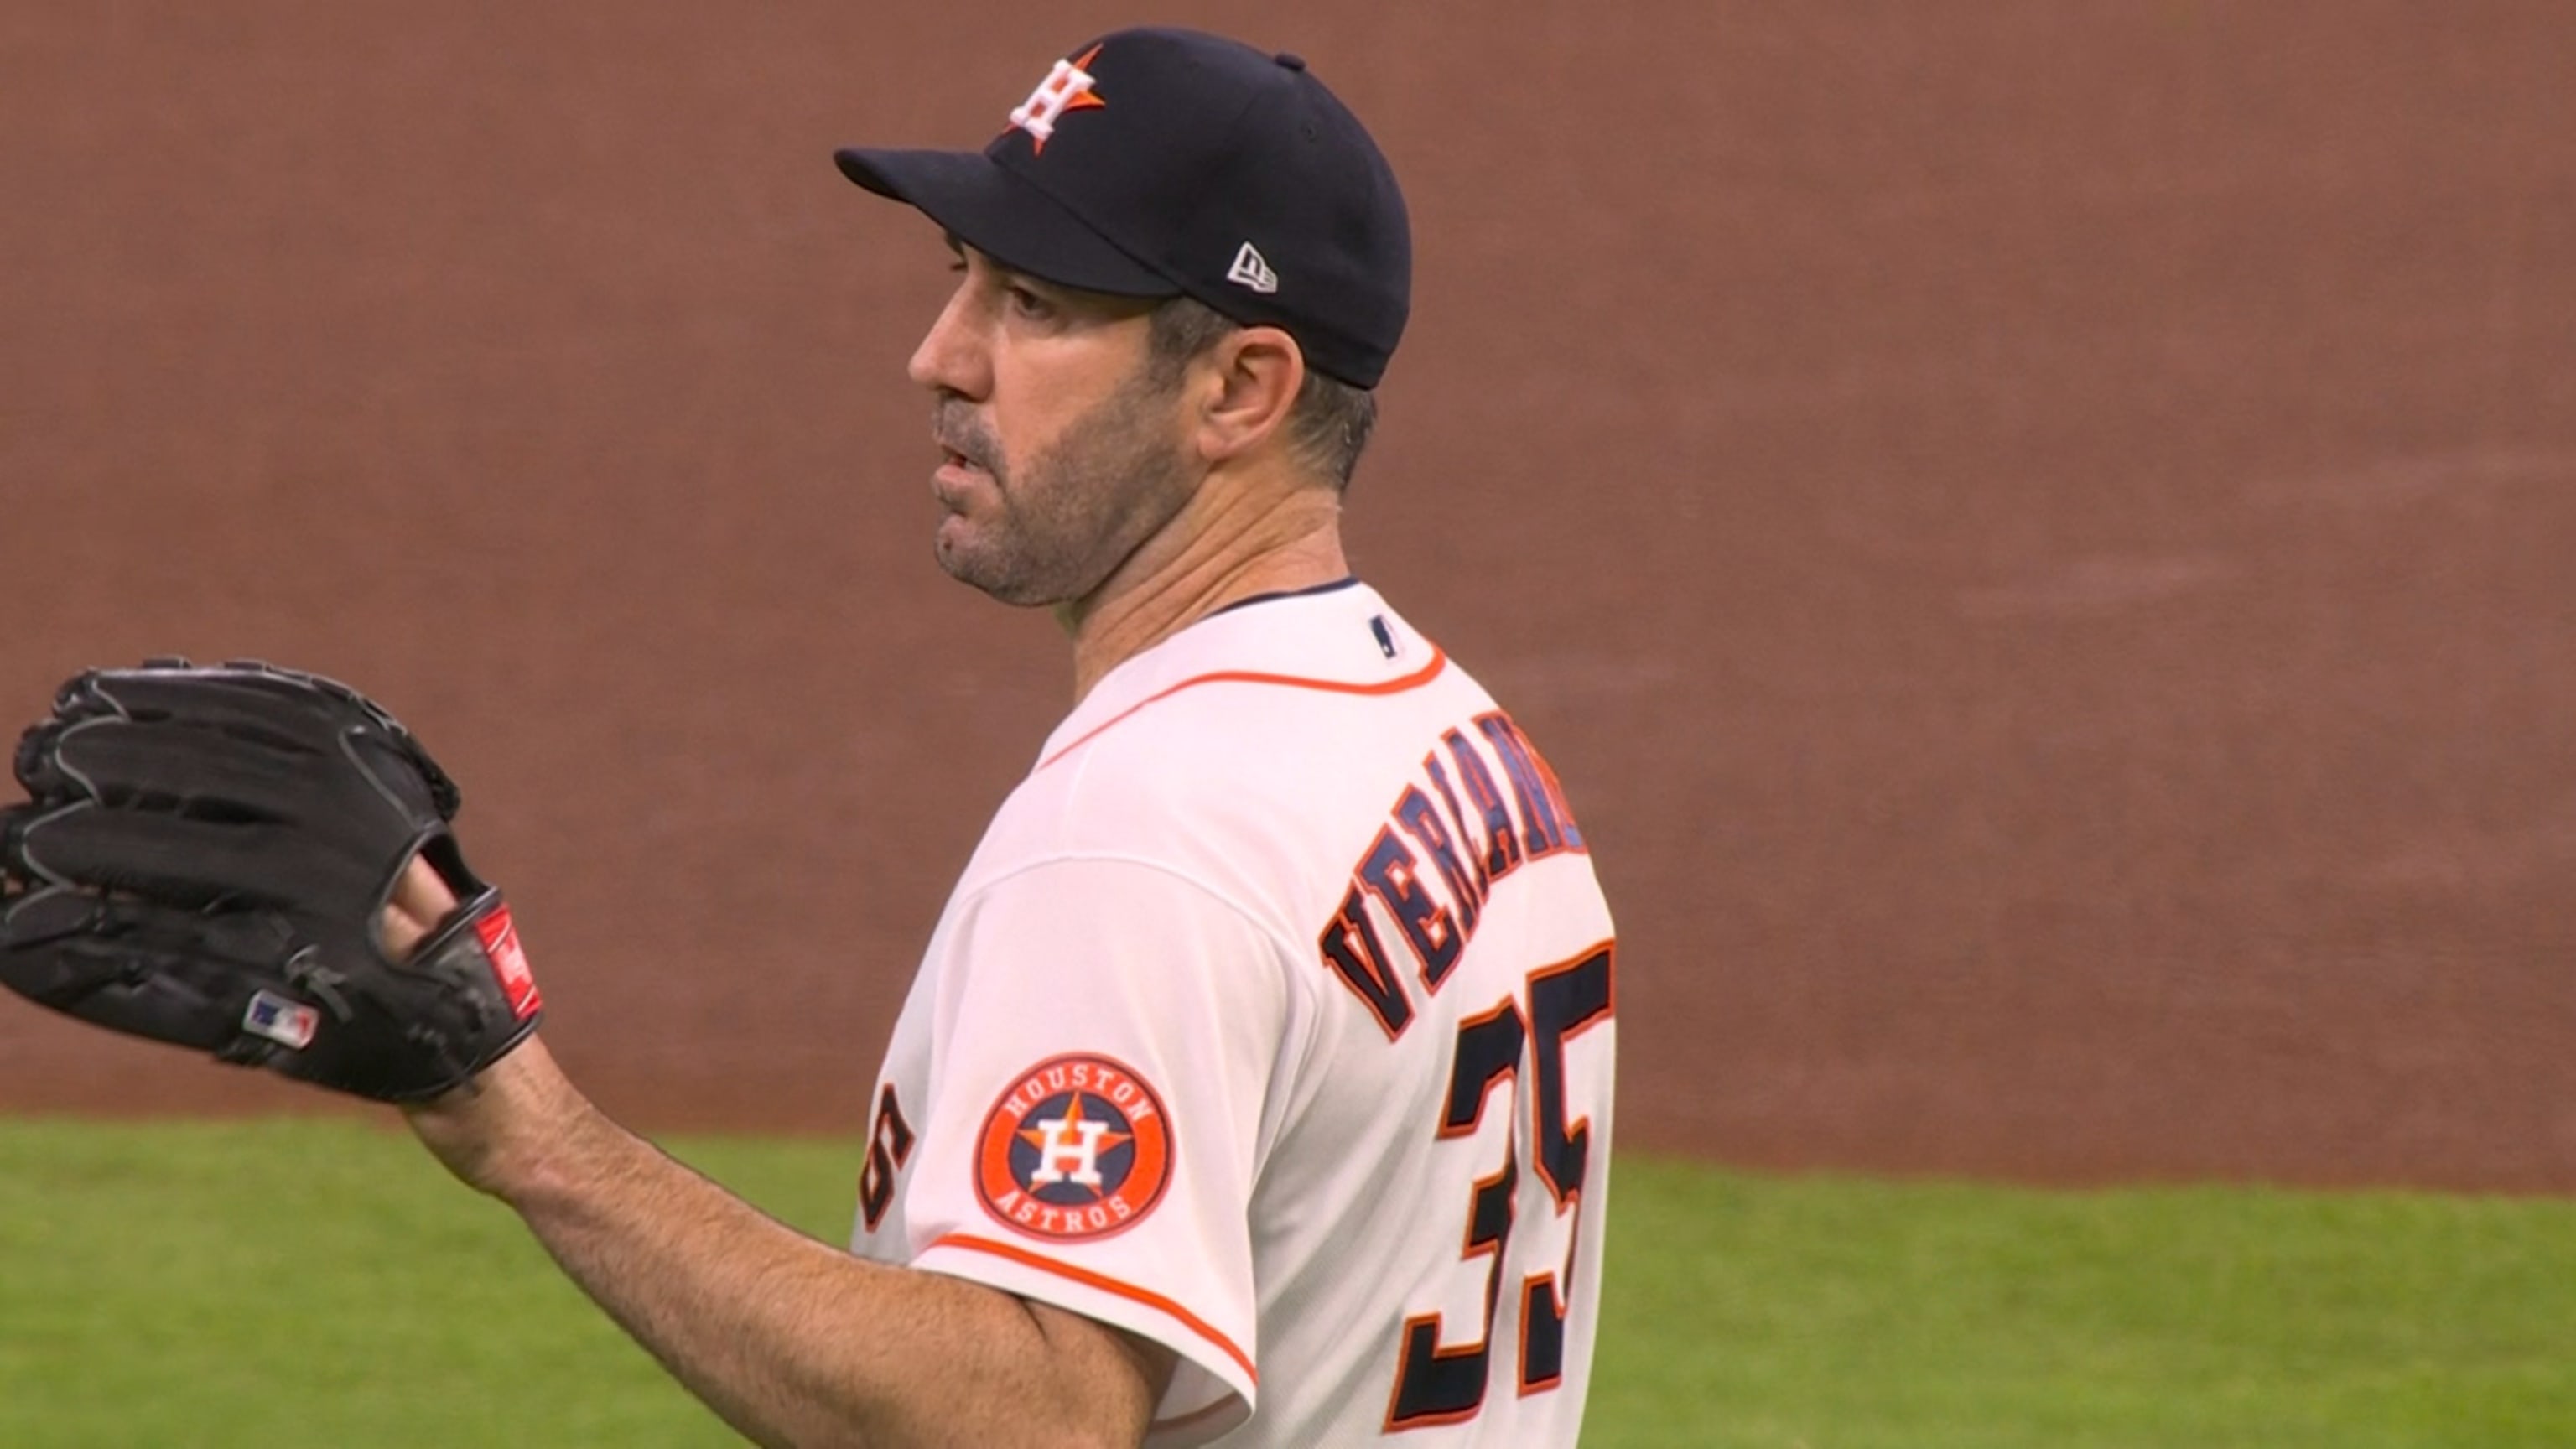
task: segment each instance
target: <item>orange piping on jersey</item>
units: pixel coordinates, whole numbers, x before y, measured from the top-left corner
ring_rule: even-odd
[[[1188,678],[1137,702],[1041,760],[1036,769],[1045,768],[1146,707],[1194,686],[1216,683],[1241,683],[1291,687],[1334,693],[1374,696],[1402,693],[1429,683],[1446,668],[1446,654],[1435,647],[1430,662],[1414,673],[1378,683],[1362,684],[1247,671],[1220,671]]]
[[[1065,1264],[1008,1244],[961,1233],[949,1233],[931,1242],[929,1248],[954,1247],[985,1252],[1139,1303],[1171,1317],[1218,1348],[1240,1366],[1257,1387],[1258,1373],[1249,1357],[1221,1333],[1175,1301],[1088,1270]]]

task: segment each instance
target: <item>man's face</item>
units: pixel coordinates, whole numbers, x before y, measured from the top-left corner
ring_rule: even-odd
[[[1088,597],[1142,543],[1178,513],[1199,476],[1184,443],[1180,393],[1174,379],[1149,363],[1149,301],[1072,291],[1007,270],[977,251],[959,247],[959,286],[911,359],[909,375],[934,393],[933,431],[946,456],[934,475],[934,493],[944,510],[934,543],[945,571],[1005,602],[1027,605],[1067,604]]]

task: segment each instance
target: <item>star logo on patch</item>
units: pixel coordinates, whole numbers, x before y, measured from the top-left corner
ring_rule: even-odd
[[[1094,91],[1096,80],[1089,70],[1104,47],[1098,44],[1072,60],[1059,60],[1023,103],[1010,112],[1010,124],[1033,137],[1032,155],[1042,154],[1060,119],[1068,112],[1106,107],[1107,102]]]
[[[1067,1182],[1098,1195],[1104,1181],[1098,1164],[1101,1154],[1133,1139],[1132,1134],[1111,1130],[1113,1124],[1105,1120],[1085,1120],[1082,1095],[1076,1094],[1061,1117],[1039,1119],[1033,1129],[1025,1129],[1016,1134],[1036,1149],[1039,1163],[1028,1179],[1031,1187]]]
[[[1027,1237],[1060,1242],[1099,1238],[1120,1232],[1150,1215],[1172,1181],[1175,1142],[1159,1094],[1131,1069],[1113,1059],[1090,1052],[1050,1058],[1012,1077],[986,1117],[973,1164],[974,1187],[983,1208],[995,1221]]]

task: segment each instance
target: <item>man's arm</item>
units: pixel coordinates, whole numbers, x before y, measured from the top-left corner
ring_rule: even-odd
[[[512,1205],[567,1274],[692,1391],[743,1434],[764,1445],[1138,1444],[1174,1368],[1172,1351],[1081,1316],[953,1277],[869,1262],[785,1227],[612,1122],[576,1090],[539,1039],[530,1040],[463,1089],[406,1113],[420,1139],[462,1180]],[[388,939],[403,946],[440,913],[443,891],[416,866],[386,924]]]

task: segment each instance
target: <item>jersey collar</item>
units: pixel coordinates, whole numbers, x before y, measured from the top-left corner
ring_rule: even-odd
[[[1040,756],[1040,770],[1121,720],[1181,690],[1217,685],[1322,689],[1337,693],[1388,694],[1429,682],[1446,666],[1439,649],[1407,626],[1374,590],[1352,577],[1319,586],[1251,597],[1226,606],[1119,664],[1102,678],[1050,736]]]

